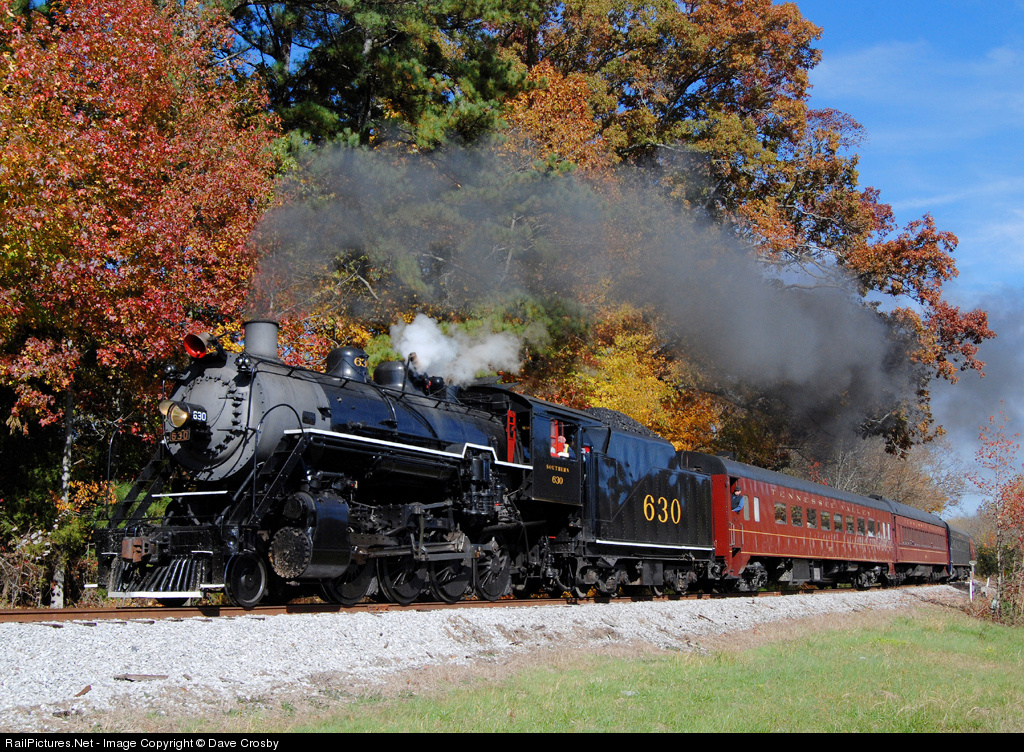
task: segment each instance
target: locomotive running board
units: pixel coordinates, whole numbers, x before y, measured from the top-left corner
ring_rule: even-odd
[[[351,441],[385,447],[390,447],[419,453],[464,460],[469,449],[476,449],[492,455],[495,465],[524,470],[533,470],[533,466],[499,460],[493,447],[468,443],[463,446],[463,453],[450,452],[385,440],[345,433],[328,431],[320,429],[291,429],[282,432],[286,435],[304,434],[321,436],[337,440]]]
[[[202,591],[198,590],[194,591],[124,591],[108,592],[108,597],[115,598],[195,598],[202,597]]]
[[[675,550],[689,550],[714,551],[714,546],[682,545],[675,545],[661,544],[643,543],[628,541],[620,541],[605,539],[594,539],[593,543],[612,545],[649,548],[655,548]]]

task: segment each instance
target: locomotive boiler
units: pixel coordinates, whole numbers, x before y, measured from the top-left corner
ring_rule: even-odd
[[[370,596],[405,605],[423,596],[453,603],[470,594],[491,601],[512,593],[681,592],[691,587],[756,589],[769,581],[799,583],[849,582],[862,586],[963,576],[973,551],[967,536],[956,537],[940,519],[884,500],[871,500],[708,455],[677,451],[667,442],[620,413],[608,410],[575,410],[492,386],[452,387],[399,361],[379,364],[370,378],[365,352],[350,347],[331,352],[324,372],[287,365],[278,356],[276,322],[246,323],[244,352],[228,353],[209,335],[188,335],[183,343],[191,361],[161,405],[165,429],[158,450],[122,502],[114,506],[97,535],[101,583],[112,597],[155,598],[169,604],[220,590],[242,607],[315,591],[329,601],[350,605]]]

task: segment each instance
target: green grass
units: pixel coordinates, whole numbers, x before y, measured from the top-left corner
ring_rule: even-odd
[[[303,725],[301,712],[292,716],[287,730],[327,732],[434,731],[640,731],[873,731],[880,732],[1024,731],[1024,633],[951,613],[897,618],[885,627],[821,633],[745,651],[702,655],[683,653],[626,660],[580,656],[578,661],[552,668],[535,668],[499,682],[480,680],[421,696],[369,697],[358,699],[330,717]]]

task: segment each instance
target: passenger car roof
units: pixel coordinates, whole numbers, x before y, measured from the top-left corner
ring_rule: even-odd
[[[691,469],[700,468],[712,474],[724,474],[731,477],[746,478],[776,485],[810,494],[815,494],[888,512],[919,521],[943,527],[948,527],[946,522],[935,515],[913,507],[880,497],[865,496],[819,484],[800,478],[742,463],[724,457],[694,452],[681,452],[681,464]]]

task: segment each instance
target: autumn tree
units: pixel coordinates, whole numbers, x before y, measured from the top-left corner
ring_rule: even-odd
[[[688,364],[667,356],[651,322],[645,319],[640,310],[626,304],[613,308],[606,308],[598,312],[590,347],[584,351],[565,381],[577,383],[574,404],[579,407],[603,407],[623,412],[670,441],[680,450],[709,450],[711,437],[718,428],[720,408],[712,396],[698,389]]]
[[[885,315],[894,337],[907,343],[894,365],[916,367],[915,386],[899,401],[864,416],[864,432],[884,436],[891,451],[906,452],[912,444],[932,438],[937,433],[930,411],[928,382],[935,377],[956,381],[958,370],[981,370],[977,347],[992,335],[983,311],[960,311],[943,297],[943,285],[955,276],[955,236],[936,227],[928,214],[900,229],[876,189],[859,186],[856,151],[863,131],[849,115],[808,108],[808,74],[821,57],[814,45],[821,31],[801,16],[796,4],[735,0],[700,2],[606,0],[602,2],[548,3],[534,25],[509,38],[509,48],[534,71],[552,71],[550,100],[559,101],[574,82],[574,103],[561,109],[573,117],[520,117],[519,102],[545,104],[540,92],[526,95],[512,108],[514,125],[532,129],[543,153],[559,141],[602,145],[618,160],[641,167],[655,175],[666,193],[681,205],[729,225],[751,243],[751,248],[777,283],[849,290],[852,295],[880,294],[894,299],[894,309]],[[737,391],[731,398],[753,404],[777,402],[748,389],[749,400]],[[577,111],[584,95],[594,128]]]
[[[530,67],[544,61],[565,76],[583,76],[588,83],[588,100],[603,137],[623,157],[635,162],[649,162],[680,145],[703,166],[706,182],[690,182],[686,199],[735,208],[763,161],[773,159],[781,145],[795,141],[804,125],[808,72],[820,58],[813,46],[821,31],[802,17],[794,4],[777,5],[768,0],[715,0],[707,2],[604,0],[600,2],[548,3],[534,28],[541,44],[512,40],[512,47]]]
[[[510,138],[508,148],[534,159],[538,159],[551,168],[570,167],[591,173],[603,171],[617,161],[614,152],[603,138],[589,101],[590,91],[587,77],[578,73],[563,74],[546,60],[530,69],[528,78],[531,88],[510,101],[506,116]]]
[[[906,355],[918,368],[918,394],[899,409],[900,421],[867,425],[869,432],[885,436],[891,450],[906,451],[915,442],[935,436],[927,385],[933,377],[956,382],[958,371],[982,369],[977,347],[992,336],[984,311],[961,311],[943,298],[943,285],[957,275],[954,256],[958,238],[937,228],[929,214],[898,231],[891,207],[880,202],[878,190],[858,186],[857,157],[852,151],[863,137],[860,126],[848,116],[831,110],[807,112],[807,124],[800,138],[783,152],[785,157],[764,169],[763,182],[736,211],[758,246],[763,261],[781,274],[798,267],[815,285],[845,286],[852,282],[858,295],[881,294],[899,301],[887,318],[892,329],[914,343]]]
[[[139,406],[158,384],[153,377],[185,331],[237,315],[251,276],[254,257],[244,242],[269,196],[275,161],[269,149],[274,134],[259,86],[240,82],[232,65],[222,54],[232,43],[221,21],[197,3],[167,3],[160,9],[147,0],[67,0],[36,11],[0,16],[0,344],[0,396],[9,429],[42,440],[63,415],[70,438],[72,404],[81,417],[74,430],[101,433],[104,440],[140,421]],[[12,474],[0,486],[11,513],[11,488],[25,478]]]
[[[981,427],[976,458],[980,471],[971,474],[971,479],[985,497],[981,510],[994,521],[999,601],[1007,600],[1011,606],[1011,616],[1016,619],[1024,618],[1024,466],[1018,459],[1021,449],[1019,433],[1009,433],[1006,416],[1001,409],[998,416],[991,416],[987,425]],[[1007,551],[1012,558],[1010,562],[1005,559]]]

